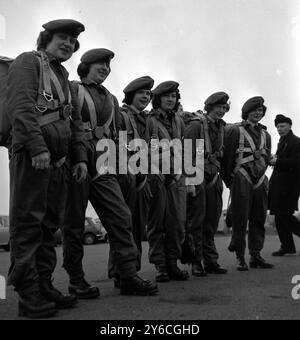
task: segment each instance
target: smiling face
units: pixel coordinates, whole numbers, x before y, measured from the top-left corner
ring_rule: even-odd
[[[211,111],[208,114],[212,119],[217,121],[218,120],[222,119],[227,111],[228,111],[228,104],[217,104],[213,106]]]
[[[54,33],[51,41],[47,45],[45,50],[56,58],[61,62],[63,62],[69,59],[70,59],[74,52],[77,39],[70,35],[65,33]]]
[[[88,79],[98,84],[102,84],[106,79],[110,73],[110,66],[109,62],[105,61],[99,61],[99,62],[91,64],[88,75],[87,76]]]
[[[161,103],[161,109],[165,111],[169,111],[174,109],[176,105],[177,101],[177,96],[176,92],[172,92],[170,93],[164,94],[160,97]]]
[[[256,124],[263,118],[264,114],[264,110],[262,106],[256,109],[257,110],[252,110],[252,111],[248,113],[248,117],[247,120],[252,123],[255,124]]]
[[[133,98],[132,104],[138,111],[142,111],[147,107],[150,102],[151,98],[151,91],[149,90],[139,89],[141,90],[136,91]]]

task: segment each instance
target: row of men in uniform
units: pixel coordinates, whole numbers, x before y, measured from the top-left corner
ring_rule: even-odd
[[[152,91],[154,81],[149,75],[132,81],[124,90],[124,105],[120,109],[117,99],[102,85],[111,70],[110,63],[115,53],[106,49],[93,49],[83,54],[77,70],[81,81],[69,83],[67,70],[61,65],[79,49],[78,35],[84,31],[84,25],[74,20],[55,20],[43,25],[45,30],[39,34],[37,51],[24,53],[17,57],[9,69],[7,108],[11,118],[12,127],[10,151],[10,208],[11,264],[7,283],[14,286],[19,296],[19,315],[35,318],[55,315],[58,309],[74,307],[78,298],[97,298],[101,292],[86,281],[82,264],[83,254],[82,238],[87,205],[89,200],[108,232],[110,247],[109,273],[122,295],[157,295],[158,285],[137,275],[141,265],[141,239],[146,223],[149,246],[149,261],[156,266],[156,281],[187,280],[190,274],[178,267],[186,234],[191,236],[193,250],[192,275],[203,276],[207,273],[224,274],[228,271],[218,264],[218,253],[214,242],[214,238],[222,208],[222,177],[227,187],[231,188],[232,204],[233,237],[229,249],[237,253],[238,270],[248,270],[245,258],[247,223],[249,219],[248,245],[251,257],[250,267],[273,268],[260,255],[264,242],[264,224],[267,207],[267,180],[265,173],[270,160],[271,139],[264,126],[259,123],[267,111],[262,97],[255,97],[248,100],[242,108],[243,123],[228,126],[225,132],[225,123],[222,119],[229,108],[229,96],[223,92],[214,93],[205,102],[205,114],[184,114],[183,120],[176,112],[180,103],[179,83],[172,81],[163,82]],[[97,142],[104,137],[117,140],[118,130],[126,130],[129,139],[141,138],[150,143],[151,139],[205,139],[205,179],[201,185],[186,187],[184,177],[174,173],[167,175],[99,175],[96,164],[99,154],[96,150]],[[63,265],[69,276],[69,295],[64,295],[52,285],[52,277],[56,264],[54,233],[63,224]],[[149,116],[144,110],[152,100],[153,109]],[[194,157],[197,150],[193,148]]]

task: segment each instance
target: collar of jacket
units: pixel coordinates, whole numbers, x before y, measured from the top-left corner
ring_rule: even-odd
[[[294,135],[292,131],[293,130],[290,130],[287,135],[286,135],[282,137],[280,137],[279,143],[282,143],[286,141],[292,136]]]
[[[224,127],[226,124],[226,123],[223,119],[215,120],[214,120],[206,113],[203,114],[207,117],[208,122],[214,124],[219,127],[223,125]]]
[[[106,93],[106,89],[103,85],[99,84],[98,84],[95,82],[85,77],[81,79],[81,83],[88,86],[93,86],[98,87],[96,88],[100,90],[105,93]]]
[[[242,126],[246,128],[248,126],[253,126],[250,122],[243,120],[242,122]],[[258,123],[254,126],[256,127],[256,126],[260,129],[268,130],[267,129],[267,127],[265,125]]]

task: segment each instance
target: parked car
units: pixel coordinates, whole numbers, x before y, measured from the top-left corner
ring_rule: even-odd
[[[9,243],[9,237],[10,239],[9,232],[9,217],[7,216],[0,216],[0,248],[1,246],[4,250],[9,251],[10,248]]]
[[[83,244],[88,245],[96,244],[98,242],[106,242],[108,241],[108,237],[107,233],[100,220],[98,219],[94,219],[90,217],[86,217],[85,222],[85,228],[82,240]],[[57,244],[61,244],[62,242],[62,236],[61,229],[59,229],[55,234],[55,239]]]

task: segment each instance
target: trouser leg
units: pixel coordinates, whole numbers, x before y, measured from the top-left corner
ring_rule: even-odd
[[[166,233],[164,224],[165,216],[167,195],[166,188],[164,184],[158,176],[152,175],[150,178],[150,183],[152,195],[149,205],[149,214],[147,228],[147,234],[149,245],[149,261],[154,264],[158,266],[166,266],[165,241],[165,233]]]
[[[206,207],[204,223],[203,230],[203,252],[204,262],[207,266],[216,264],[218,260],[219,256],[215,244],[214,237],[217,231],[218,226],[220,217],[222,212],[222,198],[223,186],[221,178],[219,177],[216,183],[212,186],[206,185]]]
[[[187,228],[191,233],[195,249],[195,256],[194,263],[200,263],[203,259],[203,224],[205,216],[206,199],[205,192],[205,188],[204,184],[196,185],[196,193],[195,198],[188,194],[187,197]]]
[[[8,284],[14,285],[16,290],[21,294],[31,291],[35,291],[39,290],[38,275],[36,260],[38,251],[43,242],[43,234],[42,225],[47,209],[47,195],[51,169],[41,171],[33,169],[31,159],[25,151],[13,155],[10,161],[10,226],[11,248],[11,264],[8,276]]]
[[[108,233],[109,240],[113,258],[118,268],[121,278],[131,277],[136,274],[136,266],[137,250],[132,233],[132,222],[130,210],[126,204],[122,194],[121,189],[116,177],[111,175],[104,175],[91,182],[90,187],[90,201]]]
[[[233,179],[231,190],[231,200],[232,222],[232,238],[230,247],[235,250],[238,256],[244,256],[245,252],[246,244],[246,235],[248,220],[250,212],[250,207],[252,202],[253,192],[253,187],[242,174],[238,172]]]
[[[289,215],[283,214],[277,214],[279,215],[275,215],[275,222],[277,231],[281,244],[281,248],[286,251],[293,253],[296,252],[296,249],[293,237],[288,223],[289,217]]]
[[[167,263],[175,263],[181,258],[182,250],[182,244],[184,240],[184,232],[186,220],[186,188],[184,184],[184,180],[181,179],[177,182],[167,186],[167,201],[165,221],[165,231],[166,229],[165,241],[166,257]]]
[[[65,218],[66,204],[70,177],[69,172],[69,168],[66,164],[61,167],[52,169],[50,178],[47,197],[47,209],[45,217],[42,224],[43,236],[43,241],[37,252],[36,262],[40,281],[47,281],[51,280],[52,275],[55,269],[57,261],[55,246],[55,239],[54,235],[58,228],[63,226]]]
[[[85,227],[85,216],[88,203],[89,189],[89,179],[87,179],[83,182],[79,183],[72,179],[69,189],[69,193],[67,202],[66,217],[63,229],[63,266],[67,272],[71,281],[80,281],[84,276],[83,264],[84,248],[82,241]]]
[[[250,254],[254,256],[260,253],[263,248],[265,237],[265,228],[264,226],[266,218],[268,202],[268,180],[266,176],[264,181],[258,188],[254,190],[252,204],[249,219],[248,245]]]

